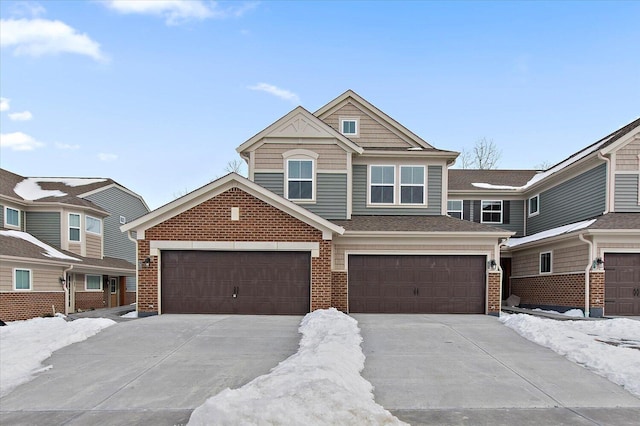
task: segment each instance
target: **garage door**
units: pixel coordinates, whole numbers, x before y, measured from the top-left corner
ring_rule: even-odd
[[[310,311],[310,252],[221,252],[199,251],[163,251],[161,273],[161,313],[247,314],[304,314]]]
[[[640,315],[640,253],[605,253],[605,315]]]
[[[353,313],[485,313],[485,283],[486,277],[485,256],[428,256],[406,255],[350,255],[348,259],[348,277],[349,311]]]

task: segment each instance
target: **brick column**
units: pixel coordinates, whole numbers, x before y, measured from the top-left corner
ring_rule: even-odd
[[[499,272],[490,271],[488,274],[488,281],[487,304],[487,314],[492,315],[499,315],[501,307],[501,299],[500,295],[501,291],[501,273]]]
[[[336,272],[332,272],[332,295],[331,305],[337,309],[343,312],[347,312],[348,297],[347,292],[347,273],[338,271]]]
[[[605,276],[605,272],[601,270],[596,270],[594,271],[590,271],[589,295],[590,315],[592,317],[602,317],[604,313],[604,294]]]
[[[155,256],[151,258],[151,262],[149,266],[143,266],[138,269],[138,281],[137,285],[138,297],[138,302],[137,309],[141,316],[158,314],[158,260]],[[138,243],[138,259],[143,260],[149,256],[149,241],[141,239]]]
[[[331,307],[332,290],[331,261],[331,241],[323,240],[319,242],[320,248],[320,256],[312,259],[311,266],[312,270],[311,279],[311,311],[319,309],[327,309]]]

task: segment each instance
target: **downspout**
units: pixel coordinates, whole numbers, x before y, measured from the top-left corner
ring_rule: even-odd
[[[70,290],[68,280],[68,273],[73,269],[74,265],[70,265],[69,268],[67,268],[63,270],[63,274],[64,282],[63,287],[65,294],[64,312],[65,316],[68,315],[69,311],[70,295]]]
[[[606,178],[606,191],[605,210],[602,214],[608,214],[610,211],[610,201],[613,194],[612,182],[611,175],[612,172],[611,167],[611,162],[610,158],[603,156],[599,150],[598,152],[598,158],[605,161],[607,169]]]
[[[589,260],[587,265],[585,269],[585,317],[590,317],[590,270],[592,266],[593,250],[593,242],[588,240],[584,238],[584,233],[578,234],[580,240],[585,243],[589,244]]]

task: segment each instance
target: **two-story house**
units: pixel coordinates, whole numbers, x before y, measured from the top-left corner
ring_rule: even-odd
[[[0,168],[0,317],[4,320],[17,320],[57,312],[71,313],[80,310],[118,306],[134,302],[136,298],[136,244],[120,231],[120,226],[147,213],[149,209],[141,197],[110,179],[98,178],[27,178]]]
[[[499,313],[501,297],[500,245],[516,232],[481,223],[448,216],[448,170],[459,153],[437,149],[352,91],[347,91],[313,113],[299,106],[239,146],[237,151],[248,163],[249,179],[231,173],[121,227],[124,232],[135,232],[138,245],[138,309],[141,315],[160,313],[220,313],[299,314],[320,308],[334,307],[349,312],[420,313]]]
[[[615,315],[640,315],[640,119],[637,119],[576,153],[545,171],[521,170],[449,170],[449,214],[513,231],[517,234],[502,246],[501,266],[504,271],[503,295],[518,295],[522,306],[565,310],[580,307],[590,316]]]

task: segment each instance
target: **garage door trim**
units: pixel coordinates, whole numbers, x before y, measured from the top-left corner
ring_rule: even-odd
[[[311,252],[311,257],[319,257],[319,242],[286,242],[272,241],[268,242],[252,241],[184,241],[162,240],[152,240],[150,243],[150,256],[159,256],[160,250],[188,250],[211,251],[295,251],[299,252],[303,251],[307,251]]]

